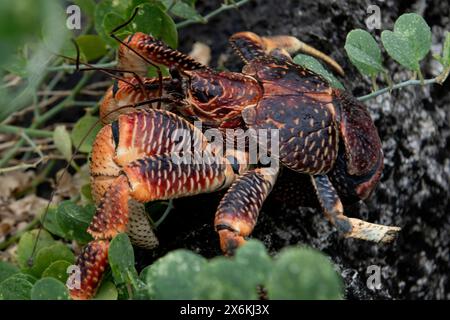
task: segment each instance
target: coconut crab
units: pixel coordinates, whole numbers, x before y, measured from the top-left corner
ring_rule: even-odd
[[[383,167],[383,155],[377,131],[364,105],[343,91],[332,88],[321,76],[294,63],[289,55],[301,49],[302,43],[290,36],[261,37],[250,32],[240,32],[230,37],[230,42],[245,64],[242,73],[212,70],[186,55],[143,33],[135,33],[123,41],[119,49],[119,59],[122,70],[133,70],[135,76],[114,84],[107,92],[102,103],[100,113],[105,125],[94,141],[91,159],[92,188],[97,210],[88,230],[95,240],[88,244],[77,259],[77,264],[81,271],[81,285],[70,292],[74,299],[86,299],[93,295],[107,265],[108,240],[121,232],[127,232],[135,244],[148,248],[156,246],[151,224],[146,217],[142,203],[158,200],[165,200],[228,189],[216,212],[214,223],[224,254],[231,254],[251,233],[256,223],[260,209],[276,182],[281,169],[310,182],[303,198],[316,197],[326,216],[344,236],[377,242],[391,242],[400,228],[375,224],[344,216],[343,204],[366,199],[379,181]],[[276,166],[250,165],[248,150],[220,150],[210,144],[204,132],[192,124],[192,120],[198,120],[210,127],[222,130],[239,128],[259,130],[276,130],[279,142],[278,154],[272,158]],[[152,79],[143,78],[149,64],[160,64],[170,67],[171,77]],[[317,51],[308,51],[324,59],[337,70],[341,71],[335,62]],[[178,161],[185,156],[196,161]],[[147,110],[136,110],[141,105],[147,106]],[[121,114],[112,116],[114,110],[119,110]]]

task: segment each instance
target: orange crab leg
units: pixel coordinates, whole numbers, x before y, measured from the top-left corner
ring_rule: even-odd
[[[127,70],[132,70],[139,74],[145,75],[148,68],[148,62],[142,58],[142,57],[157,64],[161,64],[172,68],[176,68],[180,70],[192,70],[206,68],[208,67],[198,62],[187,55],[169,47],[161,41],[141,32],[136,32],[125,39],[119,48],[118,54],[120,68]]]
[[[231,186],[224,197],[221,201],[215,216],[215,230],[219,233],[221,249],[225,254],[229,255],[233,253],[235,249],[245,242],[244,237],[248,236],[252,232],[257,220],[259,213],[264,201],[272,189],[278,174],[278,170],[274,168],[258,168],[247,172],[240,176]]]
[[[70,296],[75,300],[83,300],[91,298],[94,294],[108,263],[108,253],[109,241],[95,240],[86,245],[77,259],[76,264],[77,265],[80,278],[80,283],[74,283],[73,289],[70,289]]]

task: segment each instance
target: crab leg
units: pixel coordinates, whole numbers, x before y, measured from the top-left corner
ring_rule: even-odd
[[[312,47],[292,36],[288,36],[284,35],[267,37],[261,37],[251,32],[240,32],[231,36],[230,39],[231,44],[236,48],[243,59],[247,62],[253,59],[267,55],[276,55],[281,54],[290,59],[290,55],[298,52],[302,52],[322,60],[331,66],[335,71],[341,75],[345,75],[342,68],[334,59],[322,52]]]
[[[244,237],[250,235],[257,221],[259,213],[264,201],[272,189],[278,174],[278,169],[270,168],[258,168],[247,172],[240,176],[231,186],[221,201],[215,216],[215,230],[219,233],[221,249],[225,254],[229,255],[233,253],[236,248],[245,242]]]
[[[343,206],[336,191],[332,185],[329,179],[326,175],[312,176],[312,182],[315,188],[321,205],[327,217],[337,228],[341,232],[347,237],[376,242],[392,242],[401,228],[370,223],[354,218],[349,218],[344,215]]]
[[[157,64],[161,64],[172,68],[176,68],[180,70],[193,70],[197,69],[208,68],[187,55],[169,47],[161,41],[141,32],[136,32],[125,39],[122,45],[120,45],[118,54],[120,67],[125,70],[132,70],[139,74],[143,75],[147,74],[148,64],[147,60]]]

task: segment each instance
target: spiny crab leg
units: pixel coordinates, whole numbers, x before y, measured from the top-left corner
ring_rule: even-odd
[[[278,173],[278,168],[258,168],[249,171],[240,176],[231,186],[221,201],[216,213],[215,220],[215,230],[219,233],[221,249],[226,255],[230,255],[234,253],[235,249],[245,242],[245,237],[250,235],[257,221],[261,207],[276,181]]]
[[[322,60],[332,67],[334,70],[342,76],[344,76],[344,72],[342,68],[334,59],[322,52],[292,36],[283,35],[279,36],[261,37],[251,32],[240,32],[233,35],[230,39],[231,44],[236,48],[243,59],[248,62],[259,55],[262,57],[265,55],[269,55],[276,50],[284,51],[287,56],[300,52],[302,52]]]
[[[120,67],[127,70],[134,70],[138,73],[145,75],[147,71],[148,65],[147,61],[152,61],[153,63],[165,65],[170,68],[176,68],[179,70],[183,70],[208,69],[208,67],[196,61],[187,55],[169,47],[161,41],[141,32],[136,32],[125,39],[119,49],[118,54]]]
[[[312,177],[312,181],[317,193],[319,201],[327,217],[345,237],[354,238],[375,242],[383,242],[385,243],[393,241],[400,230],[399,227],[388,226],[370,223],[354,218],[349,218],[344,215],[343,206],[334,188],[326,175],[320,175]]]

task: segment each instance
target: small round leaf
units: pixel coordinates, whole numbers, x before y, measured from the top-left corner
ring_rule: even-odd
[[[66,238],[70,239],[75,240],[81,243],[86,243],[92,240],[92,237],[86,231],[90,223],[95,212],[95,206],[90,205],[82,207],[69,200],[60,203],[57,213],[56,218],[57,223],[63,231]]]
[[[51,277],[56,279],[62,282],[62,283],[66,283],[67,280],[69,275],[67,272],[68,267],[72,265],[73,263],[63,260],[53,261],[44,271],[43,270],[42,277]]]
[[[30,282],[23,278],[12,276],[0,283],[0,300],[29,300],[31,296],[31,291],[33,286]]]
[[[272,272],[267,285],[268,295],[270,299],[297,300],[297,299],[306,300],[342,299],[342,281],[334,269],[328,258],[319,252],[309,248],[299,248],[291,247],[282,250],[278,257],[276,258]]]
[[[147,284],[149,296],[154,299],[193,299],[195,284],[194,279],[197,274],[201,273],[207,262],[204,258],[196,254],[186,250],[176,250],[171,252],[159,259],[153,264],[142,271],[141,277]]]
[[[0,261],[0,283],[9,277],[20,272],[19,270],[16,266],[6,262],[2,261]]]
[[[72,140],[75,147],[79,147],[80,152],[88,153],[91,151],[93,143],[97,134],[101,128],[101,124],[98,122],[99,118],[87,114],[78,120],[74,126],[71,135]]]
[[[48,247],[43,248],[39,251],[33,264],[33,265],[29,271],[31,274],[39,278],[47,267],[48,267],[54,262],[59,260],[63,260],[73,264],[75,259],[74,255],[68,247],[64,243],[58,242]]]
[[[25,233],[20,239],[18,246],[17,254],[17,258],[20,268],[24,270],[29,269],[28,262],[31,255],[39,232],[40,231],[36,229]],[[42,230],[36,245],[36,249],[35,254],[36,254],[43,248],[50,246],[55,243],[55,241],[50,234],[46,231]],[[36,255],[33,257],[36,258]]]
[[[363,75],[372,76],[383,71],[382,63],[381,52],[374,38],[368,32],[361,29],[355,29],[348,33],[346,38],[345,49],[350,60]]]
[[[69,300],[69,296],[67,288],[63,283],[53,278],[47,277],[49,278],[43,278],[37,281],[34,285],[31,291],[31,300]]]

